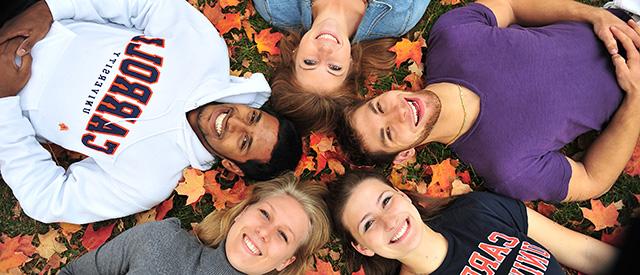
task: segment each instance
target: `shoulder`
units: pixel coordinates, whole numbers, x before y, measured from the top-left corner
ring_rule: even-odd
[[[397,37],[405,34],[417,24],[424,14],[430,1],[428,0],[413,0],[403,1],[381,0],[370,0],[364,14],[357,31],[352,42],[358,42],[366,40],[371,40],[392,37]]]
[[[441,15],[436,21],[430,33],[441,31],[453,26],[466,25],[472,23],[479,23],[480,25],[497,26],[497,22],[494,14],[489,8],[481,4],[475,3],[471,3],[463,7],[456,8]]]
[[[306,29],[310,28],[311,22],[311,0],[253,0],[254,6],[257,12],[270,24],[281,29],[298,29],[302,28]]]
[[[160,221],[148,222],[144,224],[136,226],[131,230],[135,229],[144,232],[150,236],[154,236],[159,235],[166,236],[164,235],[182,231],[180,219],[176,218],[170,218]]]

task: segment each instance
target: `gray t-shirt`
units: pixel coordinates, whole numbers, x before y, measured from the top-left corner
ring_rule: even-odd
[[[228,275],[242,274],[231,266],[226,257],[223,243],[216,249],[201,244],[196,237],[181,228],[179,219],[171,218],[157,222],[152,222],[137,226],[127,230],[99,248],[86,254],[65,266],[59,274],[205,274]]]

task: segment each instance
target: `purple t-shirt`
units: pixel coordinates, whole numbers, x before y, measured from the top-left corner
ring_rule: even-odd
[[[463,161],[471,165],[479,175],[485,178],[487,186],[494,191],[517,199],[559,201],[566,197],[571,176],[571,168],[566,158],[558,150],[581,134],[593,129],[601,130],[620,104],[624,94],[617,83],[610,57],[600,40],[594,35],[591,25],[574,22],[564,22],[535,28],[512,25],[507,28],[498,28],[494,13],[484,5],[472,3],[462,8],[455,9],[441,16],[433,27],[429,37],[425,64],[428,84],[440,82],[456,83],[468,88],[480,97],[480,112],[473,127],[451,146]]]

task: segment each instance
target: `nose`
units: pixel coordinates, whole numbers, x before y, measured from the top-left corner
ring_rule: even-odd
[[[327,55],[332,53],[333,52],[333,48],[329,42],[324,41],[320,41],[318,47],[318,51],[321,53],[327,54]]]
[[[248,131],[248,125],[245,120],[239,118],[235,116],[235,115],[229,118],[227,123],[228,125],[228,130],[229,132],[242,131]]]
[[[380,219],[383,223],[386,231],[390,231],[394,230],[397,223],[397,219],[396,219],[395,215],[390,214],[386,214],[382,216],[381,215]]]
[[[271,236],[273,233],[275,231],[273,226],[268,224],[262,224],[264,225],[257,226],[256,229],[256,233],[260,238],[265,243],[269,241]]]

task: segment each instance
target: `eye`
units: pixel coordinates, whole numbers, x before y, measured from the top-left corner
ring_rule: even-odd
[[[369,229],[373,224],[373,220],[368,220],[370,221],[365,222],[364,227],[364,232],[367,232]]]
[[[283,240],[287,243],[288,243],[288,238],[286,234],[281,230],[278,230],[279,233]]]
[[[262,216],[268,220],[270,219],[270,215],[269,214],[266,210],[262,209],[258,210],[261,212]]]
[[[390,201],[392,196],[387,196],[389,197],[384,198],[382,202],[383,208],[387,206],[388,205]]]
[[[341,66],[332,64],[330,64],[328,65],[329,69],[330,69],[334,71],[339,71],[343,68]]]
[[[388,139],[391,140],[392,140],[391,134],[390,127],[387,127],[385,130],[385,132],[387,136]]]
[[[241,150],[245,150],[247,146],[249,139],[250,138],[246,135],[244,135],[241,143]]]
[[[308,59],[304,59],[303,61],[305,65],[312,66],[317,64],[317,61],[316,60]]]
[[[384,112],[379,102],[377,102],[376,105],[377,108],[380,113],[384,114]]]
[[[258,116],[256,111],[253,111],[251,114],[250,118],[249,123],[252,124],[256,122],[256,119]]]

